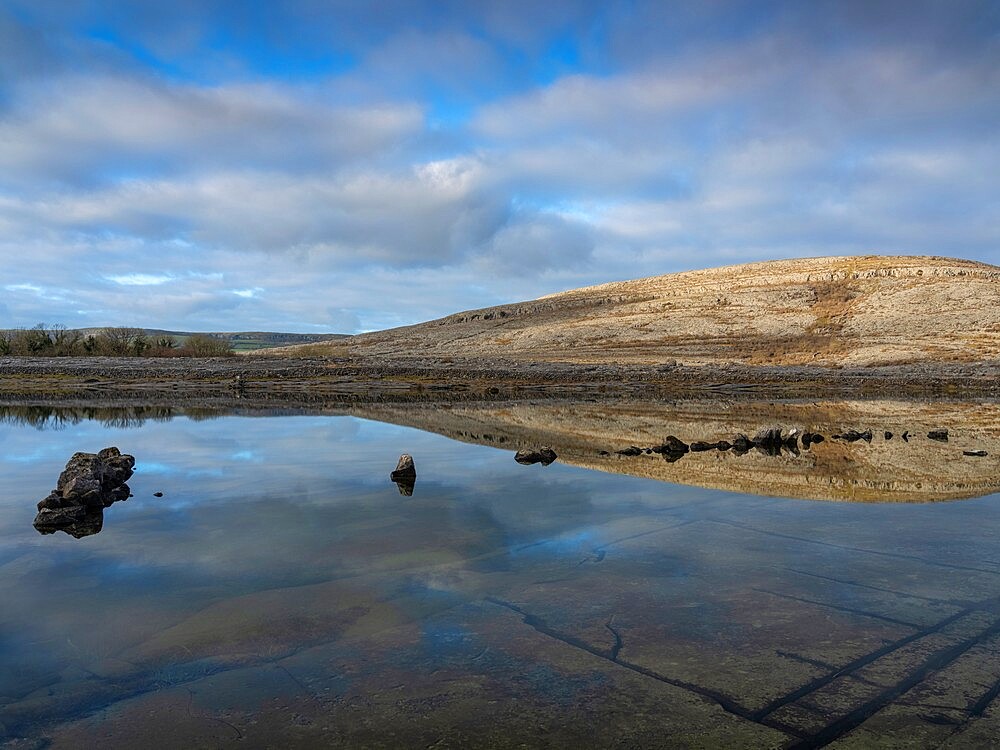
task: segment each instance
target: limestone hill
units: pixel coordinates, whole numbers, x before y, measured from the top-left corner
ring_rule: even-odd
[[[422,324],[355,336],[340,343],[340,351],[354,356],[483,358],[588,363],[665,363],[699,364],[733,362],[748,365],[867,365],[944,362],[980,362],[1000,359],[1000,267],[975,262],[935,257],[863,256],[774,261],[660,276],[578,289],[530,301],[459,313]]]

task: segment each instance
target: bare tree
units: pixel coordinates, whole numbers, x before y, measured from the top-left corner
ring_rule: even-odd
[[[103,329],[95,338],[94,348],[95,352],[103,355],[124,357],[129,356],[140,356],[149,346],[147,339],[142,329],[131,327],[116,327]]]

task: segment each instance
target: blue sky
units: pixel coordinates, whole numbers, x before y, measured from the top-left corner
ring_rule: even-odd
[[[358,331],[391,326],[594,283],[746,261],[821,255],[934,253],[1000,263],[1000,6],[995,2],[712,2],[419,2],[175,0],[171,2],[0,0],[0,328],[57,322],[72,326],[121,324],[196,330]]]

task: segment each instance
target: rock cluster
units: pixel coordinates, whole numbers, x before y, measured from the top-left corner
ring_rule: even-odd
[[[58,479],[56,489],[37,504],[38,512],[33,525],[42,533],[53,533],[60,529],[78,538],[100,531],[103,518],[103,509],[118,501],[127,499],[131,493],[126,483],[133,473],[135,462],[134,456],[121,453],[117,447],[108,447],[95,454],[78,452],[73,455]]]

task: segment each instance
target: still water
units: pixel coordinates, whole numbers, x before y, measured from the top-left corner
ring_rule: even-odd
[[[0,429],[0,738],[13,747],[696,747],[870,747],[902,740],[914,747],[981,747],[997,740],[1000,718],[1000,494],[941,502],[906,502],[907,477],[883,477],[887,502],[833,502],[765,496],[769,477],[788,477],[789,466],[857,465],[833,439],[806,456],[688,457],[676,465],[718,487],[723,472],[753,471],[756,494],[662,481],[659,456],[640,456],[641,465],[543,435],[572,461],[523,467],[512,460],[531,435],[520,416],[488,432],[452,427],[434,432],[348,415],[237,416],[88,419],[56,412],[31,424],[8,414]],[[113,446],[137,457],[131,499],[106,508],[101,532],[78,539],[63,533],[40,535],[32,526],[36,502],[50,492],[70,454]],[[992,487],[995,464],[967,464],[952,444],[893,442],[923,465],[959,466],[958,488]],[[387,476],[401,453],[414,455],[418,475],[412,496],[403,496]],[[431,408],[419,416],[402,406],[393,421],[445,423]],[[465,427],[503,419],[497,410],[463,417]],[[882,436],[856,449],[892,458]],[[619,460],[612,471],[585,468],[585,452],[594,462]]]

